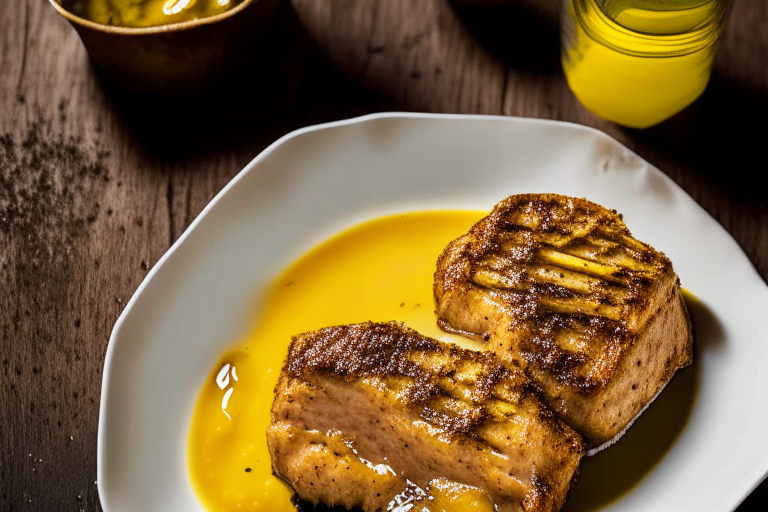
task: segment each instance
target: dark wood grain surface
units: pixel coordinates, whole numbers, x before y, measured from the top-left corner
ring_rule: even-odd
[[[566,120],[602,129],[668,174],[732,234],[765,280],[768,275],[768,209],[761,178],[767,169],[764,154],[768,101],[768,3],[757,0],[737,0],[722,38],[710,87],[694,105],[658,127],[643,131],[626,129],[598,119],[581,107],[568,89],[559,64],[558,0],[518,0],[501,9],[491,10],[439,0],[284,0],[258,55],[237,80],[211,91],[205,98],[155,99],[123,91],[94,69],[75,31],[43,0],[0,1],[0,511],[101,510],[96,489],[96,439],[103,362],[111,327],[147,272],[216,193],[254,156],[278,137],[298,127],[383,110],[494,114]],[[739,512],[768,510],[768,485],[763,485],[740,507]]]

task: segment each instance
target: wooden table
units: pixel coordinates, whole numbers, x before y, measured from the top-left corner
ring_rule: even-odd
[[[766,170],[763,155],[768,99],[768,4],[755,0],[737,0],[724,32],[710,88],[693,106],[660,126],[644,131],[625,129],[596,118],[579,105],[568,89],[559,64],[558,0],[517,0],[507,9],[492,11],[452,4],[444,0],[295,0],[283,2],[258,60],[237,84],[230,84],[201,106],[196,100],[158,101],[125,92],[95,72],[75,31],[43,0],[0,1],[0,467],[0,511],[101,510],[96,489],[96,440],[103,361],[111,328],[126,303],[148,271],[214,195],[254,156],[280,136],[298,127],[383,110],[487,114],[536,117],[570,121],[603,129],[666,173],[731,232],[765,280],[768,275],[768,208],[757,172]],[[764,510],[768,507],[768,485],[763,485],[739,508],[740,512]]]

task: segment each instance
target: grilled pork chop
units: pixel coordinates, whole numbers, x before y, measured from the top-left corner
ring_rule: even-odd
[[[277,385],[267,437],[274,472],[289,482],[302,500],[334,506],[360,507],[367,512],[409,509],[406,505],[454,495],[488,504],[488,511],[559,511],[574,480],[584,448],[580,437],[552,413],[529,388],[527,378],[516,368],[505,368],[492,353],[466,350],[422,336],[401,323],[389,322],[332,327],[294,336]]]
[[[548,404],[596,450],[615,441],[667,383],[675,372],[692,362],[691,323],[681,295],[679,281],[669,260],[661,253],[632,237],[619,214],[587,200],[552,194],[527,194],[508,197],[495,206],[491,214],[472,227],[469,233],[450,243],[438,260],[434,288],[439,324],[443,329],[486,341],[488,349],[496,353],[507,365],[524,369],[542,391]]]

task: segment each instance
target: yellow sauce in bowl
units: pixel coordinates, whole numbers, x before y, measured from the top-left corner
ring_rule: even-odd
[[[147,27],[164,25],[189,21],[221,14],[240,4],[244,0],[62,0],[61,6],[68,11],[85,19],[101,24],[125,27]]]
[[[226,512],[234,511],[295,512],[290,500],[293,491],[282,480],[272,475],[266,439],[274,388],[292,335],[328,326],[369,321],[400,320],[425,335],[477,348],[471,341],[444,333],[437,327],[432,290],[436,260],[447,244],[464,233],[488,212],[464,211],[436,211],[390,216],[363,223],[329,239],[293,263],[275,280],[262,299],[263,308],[250,334],[238,345],[227,351],[217,363],[202,388],[194,411],[188,438],[188,465],[190,478],[199,499],[208,510]],[[435,510],[462,510],[479,512],[492,509],[479,497],[447,490],[436,493]]]
[[[598,116],[629,127],[644,128],[657,124],[680,111],[697,99],[705,89],[710,77],[717,39],[727,10],[728,0],[566,0],[563,17],[562,65],[570,88],[583,105]]]

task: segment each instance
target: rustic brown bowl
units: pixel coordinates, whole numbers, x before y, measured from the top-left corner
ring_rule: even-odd
[[[230,10],[217,15],[179,23],[141,28],[112,26],[93,22],[72,14],[61,6],[61,0],[49,0],[53,7],[74,26],[93,62],[118,83],[140,92],[164,95],[184,95],[197,94],[230,76],[249,61],[259,37],[264,33],[279,0],[246,0]]]

